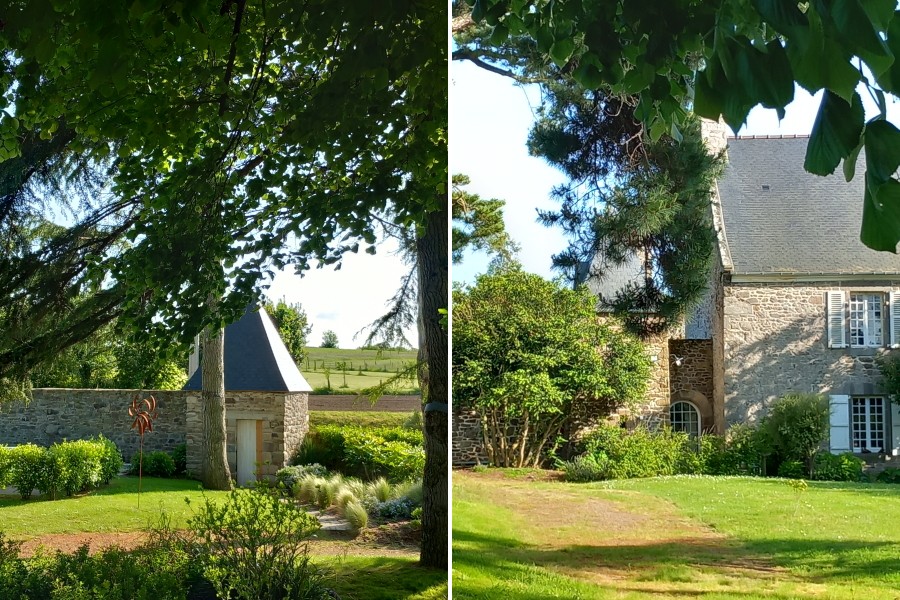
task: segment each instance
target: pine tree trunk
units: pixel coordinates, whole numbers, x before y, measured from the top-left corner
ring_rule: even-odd
[[[420,355],[425,361],[427,373],[419,373],[424,402],[429,410],[424,411],[425,465],[423,480],[424,493],[422,523],[423,532],[420,559],[422,566],[448,569],[448,411],[448,337],[439,310],[448,307],[448,216],[445,196],[442,209],[428,214],[424,232],[417,237],[416,247],[418,264]]]
[[[205,488],[217,490],[231,490],[232,486],[231,474],[227,460],[226,437],[224,367],[224,329],[213,331],[208,327],[202,334],[203,353],[202,364],[201,404],[204,432],[203,461],[201,471],[201,480]]]

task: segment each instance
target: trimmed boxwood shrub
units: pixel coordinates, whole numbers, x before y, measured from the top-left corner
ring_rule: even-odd
[[[0,446],[0,488],[7,487],[10,483],[12,456],[11,449],[9,449],[4,446]]]
[[[181,476],[186,473],[186,450],[187,446],[183,443],[178,445],[172,450],[171,454],[175,467],[175,476]]]
[[[148,453],[144,452],[142,466],[139,455],[135,455],[132,460],[130,472],[131,475],[138,475],[140,470],[143,476],[167,478],[174,476],[176,469],[174,460],[168,453],[161,451],[154,451]]]
[[[11,485],[16,488],[23,499],[29,498],[34,490],[43,484],[47,459],[47,449],[30,443],[14,447],[10,452],[12,464],[11,464],[9,480]]]

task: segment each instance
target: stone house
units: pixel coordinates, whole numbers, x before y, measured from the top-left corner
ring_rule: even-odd
[[[864,183],[864,156],[860,156],[855,178],[847,183],[840,173],[825,178],[804,172],[803,165],[808,137],[782,136],[725,138],[723,125],[704,123],[707,142],[713,151],[727,145],[728,165],[715,190],[712,209],[719,240],[707,296],[685,323],[685,339],[672,344],[704,342],[709,346],[709,365],[685,350],[680,371],[700,369],[711,372],[711,389],[680,397],[672,394],[671,421],[687,423],[681,413],[688,412],[697,429],[719,432],[736,423],[751,422],[763,414],[771,401],[790,391],[824,394],[831,400],[831,452],[900,454],[900,412],[881,389],[876,357],[900,345],[900,256],[867,248],[859,241]]]
[[[803,168],[808,136],[727,137],[724,123],[703,122],[703,133],[711,152],[726,149],[728,164],[714,191],[711,210],[718,240],[707,292],[681,328],[646,341],[646,349],[654,365],[643,413],[631,422],[667,423],[674,429],[699,435],[703,432],[724,433],[731,425],[758,420],[773,400],[791,391],[825,394],[831,405],[829,449],[835,453],[848,452],[900,456],[900,404],[891,403],[881,386],[876,357],[900,346],[900,256],[868,249],[860,240],[865,159],[861,152],[854,180],[846,182],[840,171],[827,178],[809,174]],[[586,276],[584,283],[600,298],[613,295],[627,283],[643,278],[643,267],[637,259],[618,268],[601,268],[603,279]],[[472,415],[454,414],[453,464],[473,464],[477,456],[477,422]]]

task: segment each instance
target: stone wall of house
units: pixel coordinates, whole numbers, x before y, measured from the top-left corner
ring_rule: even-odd
[[[671,403],[681,400],[691,402],[700,412],[702,430],[715,431],[715,421],[713,407],[714,386],[713,365],[713,341],[709,339],[679,339],[669,341]],[[681,365],[676,364],[680,357]]]
[[[826,291],[842,289],[849,292],[872,292],[885,293],[900,286],[898,281],[821,284],[795,283],[761,284],[729,284],[724,287],[723,349],[724,353],[724,404],[725,420],[728,425],[760,418],[772,400],[790,391],[850,395],[878,393],[879,372],[874,359],[884,349],[828,349],[825,295]]]
[[[156,399],[158,416],[153,422],[153,431],[145,434],[144,449],[150,451],[158,450],[169,451],[185,441],[186,414],[184,393],[177,391],[144,391],[105,389],[101,390],[38,388],[32,390],[32,399],[28,404],[12,403],[0,405],[0,445],[17,445],[31,443],[46,446],[65,440],[85,439],[101,434],[116,443],[127,462],[139,450],[140,440],[135,430],[131,429],[133,420],[127,412],[134,398],[143,399],[151,395]]]
[[[328,395],[310,394],[309,399],[309,411],[358,411],[381,412],[409,412],[422,409],[421,395],[384,395],[373,404],[368,398],[355,395]]]

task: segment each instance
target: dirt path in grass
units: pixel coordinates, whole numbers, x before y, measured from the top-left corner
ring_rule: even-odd
[[[520,563],[541,565],[579,578],[606,584],[626,581],[638,582],[674,578],[673,582],[705,576],[772,579],[785,576],[787,572],[772,565],[764,556],[750,556],[733,540],[698,521],[686,517],[670,502],[647,495],[618,490],[611,491],[594,488],[578,488],[555,483],[552,476],[512,478],[499,472],[473,473],[469,471],[454,471],[454,482],[463,482],[464,498],[505,508],[515,515],[516,538],[526,544],[502,550],[506,557]]]
[[[110,547],[117,546],[124,549],[133,549],[147,540],[145,532],[112,532],[101,533],[48,534],[26,540],[22,543],[20,556],[27,557],[33,556],[41,546],[51,551],[58,550],[68,553],[74,552],[86,543],[91,554]],[[343,555],[358,556],[418,557],[419,547],[399,542],[383,544],[384,537],[376,533],[364,532],[360,539],[322,539],[318,538],[310,540],[310,554],[315,555],[341,556]]]

